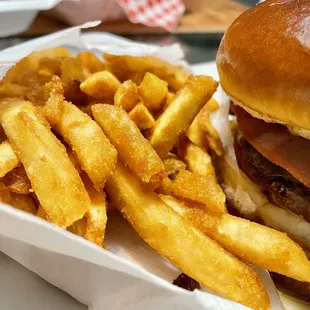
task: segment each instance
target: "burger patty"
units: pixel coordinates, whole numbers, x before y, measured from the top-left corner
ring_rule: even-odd
[[[245,139],[240,132],[235,140],[235,149],[239,166],[253,182],[260,186],[270,201],[274,204],[282,208],[289,210],[302,217],[308,222],[310,222],[310,189],[308,188],[297,180],[289,173],[284,169],[274,164],[263,156],[249,143]]]

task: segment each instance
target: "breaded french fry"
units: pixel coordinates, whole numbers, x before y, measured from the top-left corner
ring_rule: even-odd
[[[221,140],[219,135],[217,131],[211,122],[210,118],[210,114],[218,109],[218,104],[212,97],[205,105],[201,110],[197,117],[198,122],[206,137],[209,145],[211,149],[215,152],[217,156],[221,156],[223,153],[223,148]]]
[[[15,168],[9,172],[4,176],[2,180],[5,186],[12,192],[20,194],[27,194],[31,192],[31,186],[30,181],[25,171],[24,167],[20,166],[20,167]]]
[[[183,89],[178,93],[176,97],[156,121],[149,135],[149,141],[161,158],[164,158],[173,147],[182,133],[186,131],[206,101],[208,101],[216,90],[218,83],[210,77],[204,76],[191,76],[186,83]]]
[[[60,77],[64,85],[65,96],[67,100],[77,103],[84,103],[87,99],[87,95],[81,91],[80,87],[81,83],[85,80],[86,76],[82,65],[78,59],[74,58],[66,58],[61,61],[60,69],[61,71]]]
[[[213,176],[214,180],[214,182],[217,182],[215,172],[215,170],[212,163],[212,159],[210,155],[208,153],[198,146],[191,142],[188,142],[181,151],[181,156],[185,162],[189,171],[196,174],[207,176]]]
[[[178,267],[185,273],[205,286],[233,300],[255,309],[269,309],[270,305],[269,298],[258,276],[253,270],[237,259],[211,239],[207,237],[166,204],[154,193],[143,191],[138,182],[130,172],[119,162],[113,174],[107,181],[106,189],[109,196],[115,203],[117,207],[138,233],[148,244]]]
[[[80,88],[84,93],[93,98],[100,99],[100,100],[113,99],[115,94],[117,90],[121,85],[119,81],[113,74],[108,71],[103,71],[92,74],[88,77],[82,84],[81,82]]]
[[[177,91],[183,87],[189,76],[184,70],[181,66],[175,66],[158,58],[152,56],[132,57],[134,56],[116,55],[108,54],[104,54],[104,59],[109,63],[110,67],[115,74],[122,80],[127,80],[129,76],[133,73],[137,74],[141,73],[144,75],[147,71],[154,74],[161,79],[168,82],[169,86],[175,91]]]
[[[78,53],[77,58],[80,62],[84,68],[87,72],[87,74],[91,74],[105,70],[106,68],[105,64],[97,57],[91,52],[89,51],[84,51],[86,52],[82,52]]]
[[[54,83],[54,89],[50,92],[50,97],[42,110],[46,118],[50,124],[64,139],[71,147],[75,153],[83,169],[87,174],[93,183],[96,189],[101,190],[115,166],[117,158],[117,153],[116,151],[95,121],[73,104],[64,100],[61,91],[61,86],[59,78],[55,76],[50,83]]]
[[[18,209],[34,215],[37,213],[37,210],[34,202],[30,195],[26,195],[14,193],[11,193],[11,198],[9,204]]]
[[[66,229],[69,231],[76,235],[77,235],[84,238],[86,232],[87,226],[87,221],[86,217],[83,218],[75,222],[69,227]]]
[[[19,159],[13,149],[9,141],[7,140],[0,144],[0,177],[4,177],[7,173],[20,165],[21,163]]]
[[[167,95],[168,91],[168,84],[167,82],[162,80],[155,75],[151,73],[147,72],[144,77],[142,82],[138,88],[140,96],[141,97],[144,104],[149,110],[153,111],[157,111],[161,109],[163,102],[164,104],[164,99]]]
[[[162,200],[170,206],[209,237],[216,241],[228,251],[245,261],[265,269],[302,281],[310,282],[310,262],[299,245],[289,238],[286,234],[270,228],[250,221],[245,219],[233,216],[229,214],[217,215],[210,213],[203,208],[181,202],[170,196],[161,195]]]
[[[195,118],[189,127],[186,133],[186,135],[191,142],[204,149],[208,149],[209,147],[207,140],[207,138],[205,133],[202,129],[199,123],[197,116]]]
[[[154,188],[160,185],[161,180],[164,176],[164,166],[161,160],[149,143],[143,136],[138,128],[123,109],[115,106],[104,104],[97,104],[92,106],[93,115],[96,121],[102,129],[116,149],[122,162],[127,166],[144,182],[149,184]]]
[[[85,185],[91,200],[91,203],[88,211],[85,216],[87,221],[85,233],[84,238],[97,245],[101,247],[103,246],[104,237],[107,221],[107,206],[106,195],[104,191],[98,191],[94,189],[92,185],[89,181],[84,179],[84,183]]]
[[[166,107],[170,105],[170,104],[174,99],[176,95],[175,93],[168,91],[166,98],[166,102],[165,103]]]
[[[226,208],[225,203],[226,198],[224,193],[218,183],[214,180],[214,176],[208,175],[207,176],[198,174],[192,173],[186,170],[181,170],[177,175],[172,185],[172,191],[173,195],[177,197],[187,199],[196,202],[204,204],[206,207],[206,209],[216,213],[223,213],[227,212]]]
[[[45,120],[35,107],[29,102],[16,99],[8,99],[0,101],[0,121],[13,148],[23,164],[27,174],[31,182],[32,187],[44,209],[52,222],[60,226],[65,227],[69,226],[74,222],[84,216],[89,207],[90,200],[79,175],[67,155],[65,148],[50,131],[49,126]]]
[[[36,215],[37,216],[43,219],[48,221],[48,217],[46,213],[41,205],[39,205]]]
[[[141,131],[151,128],[155,123],[154,117],[152,115],[147,108],[143,103],[139,103],[130,111],[128,115],[136,124]]]
[[[121,84],[116,91],[114,97],[114,105],[117,106],[121,107],[127,112],[133,109],[138,102],[139,100],[139,95],[138,88],[136,84],[130,80],[127,80]]]
[[[107,205],[106,196],[105,192],[95,190],[92,185],[89,179],[84,175],[83,178],[84,183],[91,200],[91,203],[88,211],[85,215],[85,217],[73,223],[68,229],[71,232],[86,239],[87,240],[103,248],[103,243],[104,237],[107,221]]]
[[[186,164],[182,161],[179,159],[178,159],[176,155],[170,153],[163,161],[167,175],[172,179],[174,179],[177,174],[180,170],[185,170],[186,168]]]

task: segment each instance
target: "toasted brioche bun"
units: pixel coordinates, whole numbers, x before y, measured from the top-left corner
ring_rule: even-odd
[[[217,56],[217,65],[222,87],[233,100],[248,111],[252,111],[252,115],[272,122],[276,122],[286,125],[293,132],[307,137],[309,133],[304,131],[310,130],[310,7],[309,0],[269,0],[243,13],[229,28],[222,39]]]

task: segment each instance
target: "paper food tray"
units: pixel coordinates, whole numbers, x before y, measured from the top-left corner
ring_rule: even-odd
[[[2,0],[0,3],[0,37],[4,37],[17,34],[26,31],[40,10],[47,10],[52,8],[62,0],[28,0],[18,1]]]
[[[79,237],[46,222],[36,217],[13,208],[4,204],[0,204],[0,250],[50,283],[63,290],[82,303],[88,305],[89,309],[96,310],[146,310],[173,310],[198,310],[202,309],[223,310],[239,310],[247,308],[217,295],[206,289],[190,292],[171,284],[172,280],[181,272],[168,261],[147,245],[118,213],[109,215],[106,240],[111,252],[102,249]],[[98,33],[90,34],[80,37],[80,27],[74,27],[67,30],[27,42],[0,52],[0,79],[16,61],[33,51],[58,46],[69,46],[72,50],[90,49],[121,54],[142,55],[153,55],[177,64],[184,64],[183,54],[179,46],[175,45],[171,47],[160,47],[134,43],[105,33]],[[256,268],[263,281],[270,296],[273,310],[284,310],[278,295],[268,272]],[[219,91],[216,98],[222,102],[220,113],[225,113],[227,106]],[[94,26],[96,22],[85,24],[83,28]],[[216,126],[222,126],[220,121]]]

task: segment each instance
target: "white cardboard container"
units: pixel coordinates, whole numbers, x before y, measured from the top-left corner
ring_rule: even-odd
[[[170,283],[181,272],[144,242],[127,222],[118,214],[109,215],[107,231],[105,240],[111,251],[104,250],[79,237],[48,223],[41,219],[1,203],[0,208],[0,251],[9,256],[50,283],[66,292],[92,310],[208,310],[242,310],[247,308],[218,295],[206,289],[189,292]],[[80,33],[81,27],[74,27],[69,29],[27,42],[0,52],[0,78],[17,61],[32,51],[53,47],[66,45],[74,50],[85,49],[92,49],[93,51],[135,55],[153,55],[173,63],[184,64],[182,51],[178,45],[167,47],[160,47],[134,43],[109,34],[101,33],[87,34],[81,38]],[[266,271],[255,268],[264,283],[270,297],[272,310],[280,310],[284,309],[272,280]],[[228,107],[219,91],[216,95],[221,104],[220,115],[226,113]],[[216,116],[212,121],[217,122],[218,127],[226,125]],[[82,28],[93,26],[98,23],[94,22],[85,24]]]
[[[40,10],[47,10],[52,8],[62,0],[22,0],[18,1],[12,0],[2,0],[0,3],[0,37],[4,37],[14,35],[26,31]]]

